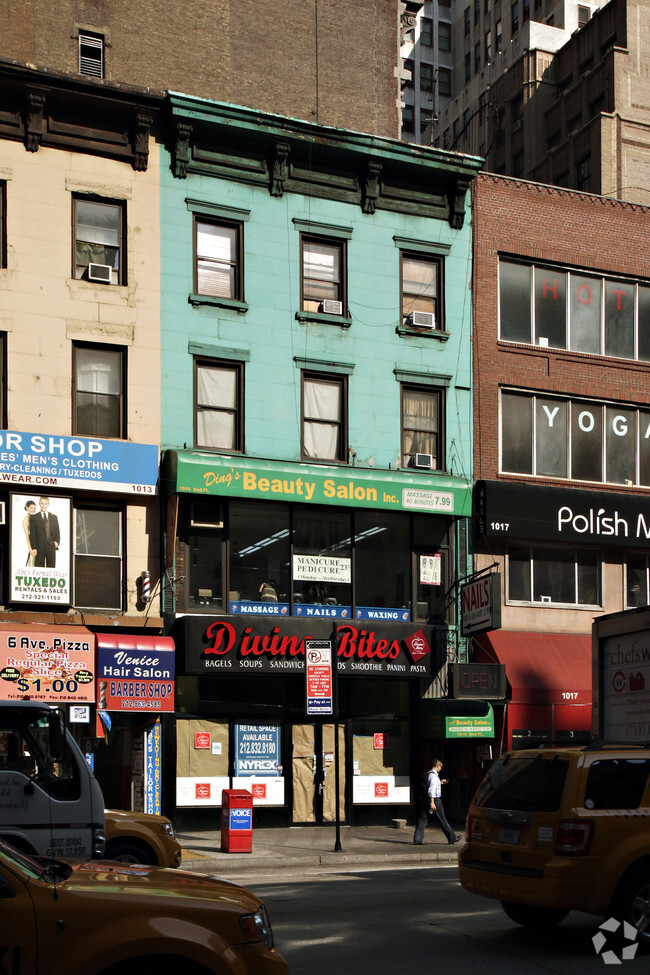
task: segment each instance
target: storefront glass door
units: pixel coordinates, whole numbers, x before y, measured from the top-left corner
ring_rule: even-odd
[[[294,725],[292,731],[292,769],[293,799],[292,818],[294,823],[311,823],[320,824],[334,822],[336,817],[335,742],[335,724],[308,724]],[[339,748],[339,813],[341,822],[345,819],[345,730],[343,724],[338,724]]]

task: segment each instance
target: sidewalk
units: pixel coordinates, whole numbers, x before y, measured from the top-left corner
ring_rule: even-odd
[[[177,833],[177,838],[183,850],[181,869],[225,876],[247,870],[268,870],[325,865],[371,864],[377,866],[384,864],[420,865],[424,863],[455,863],[463,840],[451,847],[439,829],[427,828],[423,845],[413,845],[413,825],[399,829],[391,826],[340,827],[340,851],[335,852],[336,827],[328,826],[253,829],[252,853],[221,853],[220,830]],[[457,834],[464,836],[463,831],[458,829]]]

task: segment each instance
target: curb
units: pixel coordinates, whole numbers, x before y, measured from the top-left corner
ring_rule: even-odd
[[[245,871],[325,866],[351,866],[365,864],[371,864],[375,866],[386,866],[391,864],[408,865],[420,865],[430,863],[457,863],[457,853],[442,851],[422,852],[406,854],[362,854],[329,852],[306,856],[288,856],[270,853],[266,856],[224,854],[223,859],[189,850],[182,853],[181,870],[200,872],[208,872],[228,870],[239,873]]]

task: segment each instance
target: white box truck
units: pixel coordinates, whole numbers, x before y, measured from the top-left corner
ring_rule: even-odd
[[[101,790],[79,747],[65,727],[60,712],[44,703],[23,700],[19,701],[0,701],[0,837],[25,853],[58,857],[93,859],[101,857],[104,851],[104,804]]]

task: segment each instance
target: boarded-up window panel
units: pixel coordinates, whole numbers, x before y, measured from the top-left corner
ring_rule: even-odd
[[[363,776],[383,776],[387,775],[404,776],[409,774],[408,749],[408,739],[387,734],[387,747],[383,749],[374,749],[374,736],[365,736],[355,735],[353,746],[353,760],[358,763],[359,773]]]
[[[228,724],[215,722],[205,719],[192,719],[177,721],[177,777],[203,777],[228,776],[228,763],[229,747]],[[195,748],[195,733],[206,733],[210,735],[210,748]],[[214,745],[220,746],[220,754],[214,754]]]

